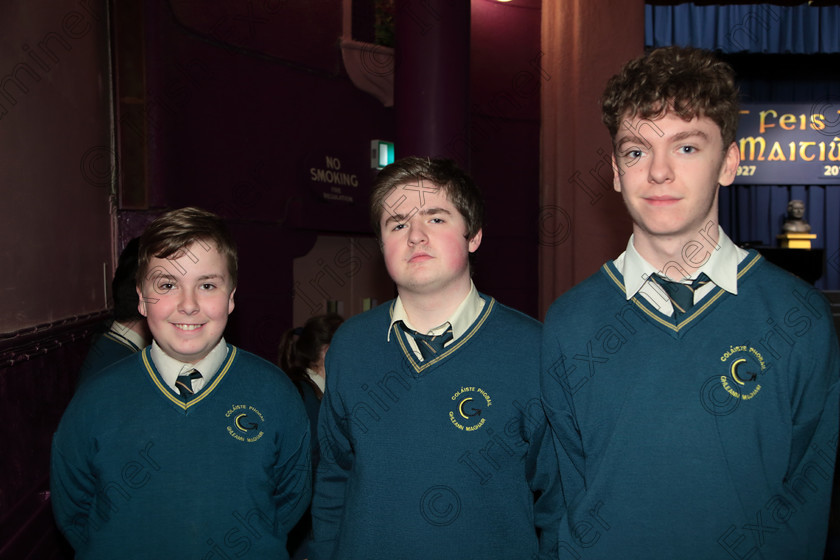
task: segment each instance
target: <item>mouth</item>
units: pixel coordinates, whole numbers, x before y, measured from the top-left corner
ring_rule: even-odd
[[[180,330],[187,331],[193,331],[201,328],[204,324],[185,324],[173,323],[173,326]]]
[[[429,260],[433,258],[432,256],[423,252],[419,252],[414,254],[410,257],[408,262],[413,263],[419,262],[423,262]]]
[[[665,195],[658,195],[654,196],[644,197],[644,200],[649,204],[653,206],[665,206],[674,204],[680,201],[681,199],[673,196]]]

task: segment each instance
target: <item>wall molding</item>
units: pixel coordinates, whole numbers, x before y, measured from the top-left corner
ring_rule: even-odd
[[[12,367],[36,356],[47,354],[67,344],[81,341],[88,338],[101,327],[102,322],[110,318],[112,313],[109,309],[101,311],[72,317],[23,329],[9,333],[0,334],[0,369]]]

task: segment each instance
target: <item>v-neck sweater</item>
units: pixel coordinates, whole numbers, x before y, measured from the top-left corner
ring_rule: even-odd
[[[308,421],[298,392],[285,374],[267,361],[229,345],[227,357],[212,381],[186,403],[166,386],[149,356],[149,348],[104,370],[80,387],[64,414],[53,441],[51,464],[52,501],[57,523],[74,548],[78,559],[147,558],[190,558],[219,557],[286,558],[286,535],[308,505],[311,487]]]
[[[817,290],[751,251],[739,264],[737,296],[715,287],[677,323],[639,296],[626,300],[622,276],[611,262],[557,300],[550,308],[544,328],[542,388],[545,407],[554,434],[567,510],[558,535],[558,546],[572,557],[585,551],[586,558],[821,558],[825,541],[838,426],[840,358],[828,302]],[[765,523],[767,531],[754,532],[757,523]]]
[[[560,499],[556,464],[539,397],[539,352],[540,323],[485,296],[483,310],[467,331],[433,360],[418,361],[399,326],[394,325],[388,338],[385,331],[390,323],[391,302],[344,322],[333,338],[327,357],[327,386],[319,420],[321,459],[316,476],[313,518],[316,551],[311,558],[336,560],[394,558],[403,560],[441,558],[530,559],[547,549],[557,529],[552,516]],[[541,528],[547,540],[541,544],[538,535]]]

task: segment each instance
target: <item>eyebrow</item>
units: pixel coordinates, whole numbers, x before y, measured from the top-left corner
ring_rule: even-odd
[[[178,279],[174,275],[167,273],[158,273],[149,275],[149,280],[154,281],[164,280],[171,281],[175,281]]]
[[[198,277],[197,280],[199,281],[219,279],[220,280],[224,280],[226,279],[225,275],[216,273],[212,273],[214,274],[206,274]]]
[[[704,132],[698,129],[694,129],[692,130],[680,132],[670,137],[668,142],[679,142],[691,138],[697,137],[708,141],[708,135]],[[649,142],[645,138],[632,134],[621,137],[616,143],[615,148],[616,150],[620,149],[624,144],[631,143],[640,144],[644,146],[650,146]]]
[[[622,137],[616,142],[615,147],[616,150],[620,148],[625,144],[630,143],[637,144],[641,144],[646,146],[650,144],[646,140],[635,135],[627,135]]]
[[[698,137],[704,140],[708,140],[708,135],[704,132],[698,129],[687,131],[679,133],[672,137],[672,141],[681,141],[689,138]]]
[[[389,213],[389,217],[385,221],[385,226],[392,222],[397,223],[404,223],[407,219],[416,214],[426,215],[428,216],[441,214],[452,215],[452,213],[447,209],[439,207],[430,207],[432,208],[423,209],[411,214],[407,215],[399,213]]]
[[[165,281],[172,281],[177,282],[184,277],[178,277],[172,274],[168,273],[162,273],[160,274],[156,274],[151,277],[151,280],[156,281],[164,280]],[[225,275],[221,274],[214,273],[212,274],[206,274],[198,277],[196,280],[200,282],[215,279],[224,280],[226,279]]]

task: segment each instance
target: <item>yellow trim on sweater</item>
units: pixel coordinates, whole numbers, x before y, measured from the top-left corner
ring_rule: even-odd
[[[142,351],[142,359],[148,374],[159,390],[172,402],[179,407],[186,411],[189,408],[200,402],[212,392],[226,374],[231,366],[237,352],[237,347],[230,345],[231,350],[230,355],[225,363],[217,375],[215,375],[209,386],[202,389],[196,396],[186,403],[167,386],[161,381],[160,377],[156,374],[149,357],[149,346]]]
[[[115,334],[109,331],[102,336],[125,347],[135,352],[140,349],[129,340],[125,338]]]
[[[405,333],[401,332],[396,322],[391,325],[398,342],[404,353],[408,358],[415,372],[419,373],[445,358],[457,350],[471,338],[480,328],[489,316],[494,306],[495,302],[495,298],[490,298],[486,305],[483,312],[476,322],[473,328],[460,337],[444,352],[435,358],[426,362],[418,363],[413,351],[408,345],[405,339]]]
[[[711,305],[721,297],[727,291],[720,287],[703,305],[695,309],[678,324],[676,325],[648,307],[648,305],[637,296],[632,297],[631,300],[635,305],[652,319],[675,332],[679,332],[680,330],[699,316]],[[626,294],[626,289],[622,281],[614,275],[607,263],[602,266],[606,273],[621,290]],[[742,267],[737,276],[739,280],[743,275],[757,263],[761,257],[759,253],[748,263]]]

